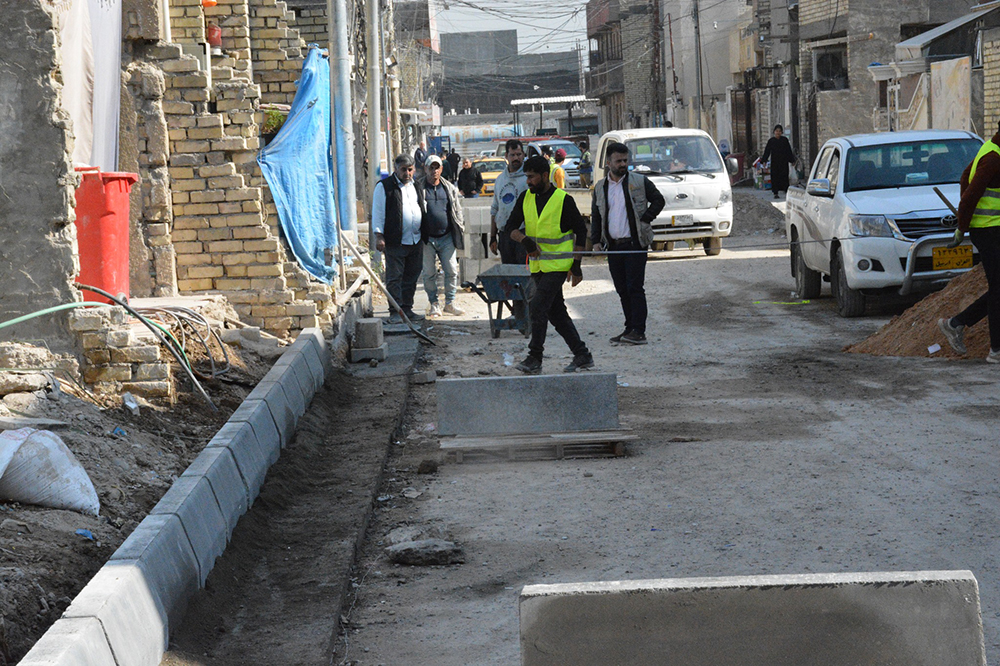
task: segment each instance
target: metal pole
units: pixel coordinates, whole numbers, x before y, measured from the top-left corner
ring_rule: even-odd
[[[393,73],[398,71],[398,67],[392,70],[387,66],[387,86],[388,90],[387,123],[389,142],[391,146],[390,153],[394,157],[403,152],[400,110],[399,78]],[[386,59],[395,55],[395,30],[393,0],[386,0],[383,29],[385,36],[384,51]],[[417,165],[418,169],[424,165]]]
[[[331,142],[335,149],[332,153],[336,158],[336,188],[339,218],[338,230],[357,231],[357,225],[353,107],[350,79],[350,69],[347,0],[328,0],[328,30],[330,35],[331,93]],[[341,288],[346,289],[343,243],[338,242]]]
[[[380,85],[381,81],[380,50],[380,22],[378,0],[366,0],[367,49],[368,71],[367,87],[369,180],[368,199],[369,207],[373,199],[374,189],[380,179],[380,142],[381,110]],[[369,247],[378,264],[378,255],[375,249],[375,236],[372,224],[370,225],[369,238]]]
[[[162,18],[161,16],[162,36],[164,42],[172,42],[172,38],[170,14],[170,0],[162,0],[161,4]]]
[[[335,25],[335,4],[340,0],[327,0],[328,34],[328,60],[330,67],[329,76],[330,110],[329,124],[330,128],[329,149],[333,171],[333,181],[335,196],[335,212],[331,211],[333,218],[330,222],[336,230],[337,246],[336,259],[338,266],[339,287],[342,292],[346,289],[346,276],[344,268],[343,237],[340,220],[343,213],[341,203],[343,193],[340,170],[341,170],[337,144],[338,122],[336,103],[338,92],[336,52],[338,47],[337,41],[338,37]]]
[[[699,16],[699,0],[693,0],[693,8],[692,15],[694,23],[694,31],[696,63],[696,85],[697,91],[695,108],[696,112],[697,129],[702,129],[702,63],[701,40]]]

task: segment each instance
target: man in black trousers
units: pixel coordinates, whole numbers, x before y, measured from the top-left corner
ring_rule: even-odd
[[[647,343],[646,333],[647,307],[644,285],[648,249],[653,239],[652,222],[664,207],[666,201],[651,181],[638,173],[628,171],[629,150],[623,143],[611,143],[607,150],[607,176],[596,183],[593,193],[591,238],[595,251],[609,250],[608,264],[615,288],[620,298],[625,319],[625,330],[620,334],[611,338],[611,342],[642,345]]]

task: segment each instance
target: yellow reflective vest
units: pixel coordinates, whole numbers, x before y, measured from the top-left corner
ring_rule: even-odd
[[[537,209],[536,196],[530,190],[526,191],[523,206],[525,225],[525,234],[536,242],[541,254],[539,259],[530,259],[529,264],[532,273],[543,272],[565,272],[570,270],[574,261],[573,253],[575,236],[572,232],[566,233],[561,230],[561,222],[564,200],[568,193],[556,187],[540,214]]]
[[[1000,226],[1000,189],[992,188],[987,188],[978,202],[970,223],[970,228],[983,228]],[[1000,154],[1000,146],[988,140],[980,149],[973,163],[969,176],[970,184],[973,179],[980,159],[991,152]]]

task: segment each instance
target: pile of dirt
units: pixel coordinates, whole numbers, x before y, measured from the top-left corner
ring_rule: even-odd
[[[734,217],[733,230],[731,236],[766,236],[770,235],[776,238],[784,238],[784,214],[781,209],[749,188],[733,188]]]
[[[956,315],[987,291],[987,285],[983,269],[979,266],[971,271],[951,281],[946,288],[926,297],[900,315],[895,317],[871,336],[863,341],[845,348],[849,353],[864,353],[882,356],[938,357],[953,358],[984,358],[989,351],[989,338],[988,325],[985,319],[967,330],[964,338],[968,352],[964,357],[953,351],[938,328],[937,323],[938,319]],[[927,348],[940,344],[941,349],[931,353]]]
[[[192,389],[187,377],[176,364],[172,369],[178,391],[176,404],[150,403],[141,399],[138,416],[123,405],[120,395],[95,395],[58,375],[58,385],[29,392],[9,393],[0,402],[0,417],[21,419],[25,426],[38,419],[50,419],[56,423],[34,426],[51,430],[60,436],[89,474],[102,504],[99,517],[0,500],[0,666],[16,663],[61,614],[75,596],[146,515],[175,480],[206,445],[272,364],[249,349],[226,345],[232,368],[224,376],[201,383],[219,409],[215,413]],[[207,357],[201,349],[189,348],[194,367],[208,371]],[[213,349],[217,364],[222,356],[220,349]]]

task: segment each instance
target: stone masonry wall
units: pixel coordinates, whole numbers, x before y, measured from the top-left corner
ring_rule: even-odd
[[[305,44],[296,29],[292,27],[295,23],[295,13],[288,10],[285,2],[270,0],[249,0],[251,46],[254,79],[261,87],[261,102],[291,104],[296,92],[295,82],[299,77],[302,67]]]
[[[849,9],[849,0],[802,0],[799,5],[799,21],[800,25],[804,25],[820,21],[832,20],[839,16],[846,15]]]
[[[983,66],[984,108],[984,121],[981,133],[985,138],[989,138],[996,132],[1000,118],[1000,28],[996,28],[983,33],[983,50],[984,62]]]
[[[69,158],[72,145],[69,119],[60,106],[61,76],[59,69],[58,41],[51,1],[20,0],[4,4],[4,11],[0,13],[0,33],[6,35],[0,47],[0,157],[0,274],[4,282],[0,294],[0,320],[6,320],[44,308],[81,299],[72,282],[78,271],[74,221],[74,190],[77,180]],[[6,340],[44,340],[55,351],[68,351],[74,342],[65,313],[37,318],[2,332]]]
[[[84,351],[83,378],[97,392],[119,393],[125,390],[146,398],[161,397],[173,397],[174,393],[170,375],[170,364],[161,359],[161,350],[157,344],[144,342],[135,336],[128,325],[128,315],[125,309],[120,307],[74,309],[70,316],[70,328],[75,332]]]

